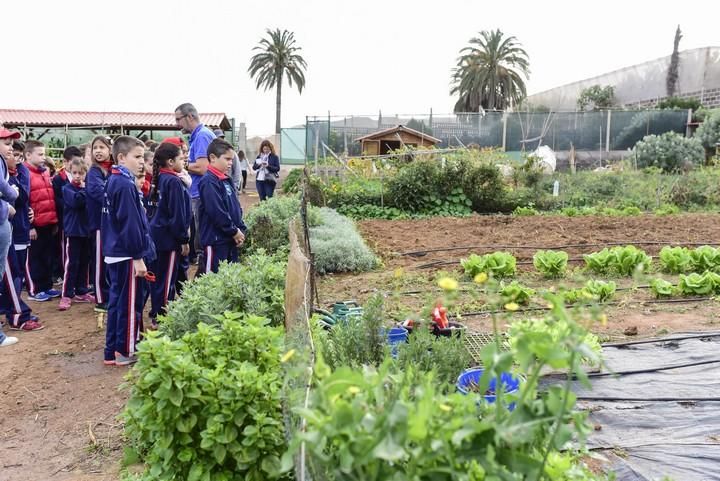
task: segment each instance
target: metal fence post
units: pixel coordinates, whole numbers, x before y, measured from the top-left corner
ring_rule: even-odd
[[[611,122],[612,110],[608,110],[607,124],[606,129],[606,152],[610,152],[610,136]]]
[[[507,151],[506,146],[507,148],[507,142],[506,144],[507,136],[507,111],[503,111],[503,124],[502,145],[502,149],[503,151]]]

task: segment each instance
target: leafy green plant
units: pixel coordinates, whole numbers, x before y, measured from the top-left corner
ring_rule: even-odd
[[[196,332],[190,333],[177,341],[151,332],[139,346],[139,361],[129,376],[130,398],[123,413],[126,434],[147,466],[142,479],[152,480],[165,479],[228,481],[277,479],[280,459],[286,447],[282,413],[282,374],[280,360],[283,343],[283,329],[269,326],[269,320],[251,316],[240,319],[240,314],[227,313],[216,318],[217,326],[200,324]]]
[[[720,268],[720,249],[707,245],[698,247],[690,251],[691,265],[691,271],[699,273],[706,271],[710,271],[717,272]]]
[[[586,263],[587,268],[591,271],[598,274],[606,274],[613,272],[622,276],[630,276],[638,270],[647,271],[651,263],[651,258],[643,251],[634,246],[618,246],[610,249],[605,248],[601,251],[583,256]]]
[[[370,204],[363,204],[361,205],[344,205],[337,208],[338,213],[339,213],[355,220],[374,219],[384,219],[388,220],[407,219],[414,217],[394,207],[382,207]]]
[[[321,274],[332,272],[359,272],[371,270],[378,266],[379,261],[366,244],[358,232],[353,222],[330,208],[321,208],[318,213],[322,224],[310,228],[310,245],[314,256],[315,268]]]
[[[516,281],[513,281],[509,284],[505,284],[501,282],[499,287],[501,296],[504,303],[513,302],[518,304],[525,305],[529,303],[531,297],[535,294],[535,290],[522,285]]]
[[[466,259],[461,259],[461,264],[467,276],[474,278],[477,274],[484,273],[495,278],[501,278],[514,276],[516,272],[516,258],[507,252],[502,252],[498,251],[490,254],[480,255],[472,254]]]
[[[295,193],[299,192],[301,183],[301,179],[303,174],[303,168],[294,168],[288,172],[287,176],[283,179],[282,184],[282,188],[284,193]]]
[[[590,295],[593,300],[600,302],[604,302],[612,298],[616,290],[616,283],[612,281],[593,280],[591,279],[586,282],[583,288],[583,291]]]
[[[693,269],[693,259],[689,250],[684,247],[676,247],[664,246],[659,253],[659,258],[662,271],[667,273],[676,274],[688,272]]]
[[[662,205],[658,208],[654,210],[654,214],[661,216],[668,215],[672,215],[680,213],[680,208],[675,205],[666,203]]]
[[[717,143],[720,142],[720,109],[715,109],[708,112],[703,121],[696,132],[696,136],[702,144],[702,146],[710,151],[714,150]]]
[[[517,217],[538,215],[539,211],[533,207],[531,206],[524,207],[518,206],[513,210],[512,215]]]
[[[636,143],[634,150],[638,167],[642,168],[652,166],[658,167],[667,172],[671,172],[696,165],[702,164],[705,158],[705,151],[700,141],[696,138],[687,138],[675,132],[667,132],[660,135],[647,135],[640,141]]]
[[[289,452],[283,457],[283,469],[289,471],[293,465],[292,458],[303,442],[310,469],[323,479],[350,479],[384,481],[403,479],[427,480],[538,479],[544,476],[559,480],[591,481],[598,478],[583,467],[572,452],[561,452],[573,438],[581,440],[590,432],[585,413],[572,411],[576,399],[570,388],[572,374],[563,386],[551,386],[543,395],[537,396],[540,373],[547,366],[576,374],[587,385],[582,363],[594,364],[599,361],[587,331],[564,308],[556,297],[547,297],[553,307],[544,328],[517,329],[506,352],[501,349],[499,338],[481,351],[484,370],[478,386],[478,393],[486,392],[491,379],[511,370],[514,363],[528,376],[521,382],[519,392],[513,395],[497,390],[498,403],[490,404],[479,402],[481,396],[443,395],[434,372],[419,372],[412,364],[398,371],[394,362],[387,360],[377,368],[357,370],[346,367],[331,371],[319,356],[315,371],[316,377],[309,405],[294,410],[306,420],[306,427],[294,434]],[[517,404],[514,411],[508,411],[509,402]]]
[[[680,275],[679,281],[677,286],[678,292],[682,295],[709,295],[718,292],[720,289],[720,275],[710,271],[707,271],[701,274],[697,273],[691,273],[687,275]]]
[[[661,278],[656,278],[651,280],[650,284],[652,293],[654,294],[656,298],[671,297],[674,293],[675,289],[673,284]]]
[[[470,366],[471,358],[464,344],[463,337],[456,335],[450,337],[436,336],[425,326],[421,325],[415,328],[408,338],[408,343],[400,345],[395,363],[396,369],[403,371],[408,370],[412,367],[421,372],[436,371],[435,380],[442,392],[449,392],[454,391],[457,378],[459,374]]]
[[[546,250],[536,251],[533,257],[533,263],[536,269],[546,278],[556,278],[563,277],[566,273],[569,257],[567,253],[563,251]]]
[[[571,332],[572,326],[562,319],[555,319],[551,316],[538,319],[525,319],[512,322],[509,327],[507,344],[512,349],[519,349],[518,343],[522,339],[528,337],[542,336],[559,343]],[[588,331],[582,338],[582,343],[586,345],[592,354],[587,356],[583,356],[583,361],[597,364],[602,350],[599,339],[596,335]]]
[[[382,295],[376,294],[369,298],[363,309],[363,316],[351,316],[345,321],[336,323],[329,331],[319,332],[317,336],[322,354],[328,365],[333,369],[343,366],[358,368],[369,365],[378,366],[386,356],[386,340],[382,333],[383,326],[385,322]]]
[[[245,217],[245,221],[248,227],[248,234],[243,248],[251,252],[257,249],[263,249],[269,253],[273,253],[289,244],[288,227],[291,219],[298,215],[300,211],[300,199],[296,196],[277,196],[262,202],[250,210]],[[312,227],[321,223],[316,207],[308,207],[308,222]]]
[[[160,331],[173,339],[178,339],[188,332],[194,331],[199,323],[215,324],[218,322],[215,316],[228,311],[269,318],[273,325],[281,325],[284,320],[284,294],[287,253],[280,252],[273,256],[268,255],[260,248],[255,253],[245,257],[241,263],[221,264],[218,273],[209,273],[186,283],[181,297],[169,304],[165,316],[161,317]]]

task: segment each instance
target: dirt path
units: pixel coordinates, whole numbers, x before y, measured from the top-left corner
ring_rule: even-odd
[[[19,338],[20,343],[0,350],[0,405],[4,407],[0,419],[0,481],[118,481],[123,448],[122,429],[117,417],[124,407],[128,393],[120,388],[128,368],[107,367],[102,364],[102,349],[104,345],[104,329],[97,328],[97,316],[89,304],[75,304],[69,311],[59,312],[56,300],[43,303],[27,301],[46,327],[43,331],[29,332],[10,331],[5,325],[5,333]],[[260,201],[249,178],[247,193],[240,196],[242,208],[247,211]]]

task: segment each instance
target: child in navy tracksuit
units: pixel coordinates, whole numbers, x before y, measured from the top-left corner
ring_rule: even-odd
[[[9,178],[8,184],[18,187],[18,196],[14,204],[16,212],[11,221],[13,229],[12,242],[9,247],[2,282],[2,288],[0,292],[0,311],[5,314],[11,330],[35,331],[45,328],[39,321],[38,317],[32,314],[32,310],[21,298],[22,285],[27,264],[27,247],[30,243],[29,232],[31,227],[29,213],[29,202],[30,180],[28,169],[13,156],[9,156],[7,163]]]
[[[69,164],[69,171],[72,181],[62,188],[64,225],[65,233],[63,287],[61,300],[58,307],[59,311],[69,309],[73,301],[79,303],[90,303],[95,302],[95,298],[89,291],[88,284],[89,272],[90,252],[85,181],[87,166],[82,158],[76,157]]]
[[[147,218],[141,200],[141,194],[135,186],[135,175],[143,166],[144,144],[134,137],[120,136],[113,143],[113,157],[117,163],[112,169],[105,188],[105,198],[101,228],[103,252],[110,282],[104,364],[109,365],[127,365],[136,362],[135,348],[142,329],[142,312],[144,304],[145,277],[148,271],[143,258],[154,256]]]
[[[55,204],[58,220],[58,236],[60,243],[61,275],[63,275],[65,263],[65,253],[66,247],[64,230],[63,226],[64,218],[63,212],[64,208],[64,203],[62,191],[63,187],[70,183],[70,164],[74,158],[78,158],[82,159],[82,154],[79,148],[75,146],[69,146],[63,150],[63,166],[52,178],[52,184],[55,200]]]
[[[150,285],[151,295],[150,317],[154,328],[157,323],[157,316],[164,313],[168,302],[174,299],[176,294],[176,283],[181,257],[189,254],[189,232],[191,217],[191,202],[189,193],[179,176],[184,166],[180,147],[171,143],[162,143],[155,152],[153,165],[152,186],[149,197],[149,203],[152,207],[150,218],[151,235],[157,251],[157,259],[154,266],[156,281]]]
[[[200,240],[204,250],[205,272],[217,272],[219,261],[238,262],[238,252],[237,247],[243,243],[245,238],[244,234],[247,229],[242,218],[242,212],[232,180],[227,174],[232,163],[234,155],[233,147],[227,142],[221,139],[215,139],[210,144],[207,149],[209,164],[207,173],[202,177],[198,185],[200,199],[198,212],[200,224]]]
[[[93,163],[89,169],[86,178],[86,200],[88,215],[88,226],[90,241],[94,254],[91,258],[91,265],[92,281],[94,285],[97,311],[106,311],[108,299],[108,278],[103,259],[103,253],[101,231],[101,215],[103,207],[105,187],[112,164],[110,140],[104,136],[96,136],[89,146]]]

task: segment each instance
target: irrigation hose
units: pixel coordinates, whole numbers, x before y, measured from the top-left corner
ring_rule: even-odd
[[[715,299],[709,296],[707,297],[681,298],[675,299],[656,299],[632,301],[623,302],[617,301],[599,303],[603,306],[614,306],[624,304],[664,304],[681,303],[702,302]],[[477,311],[459,314],[459,316],[451,318],[456,321],[457,317],[472,317],[489,315],[503,313],[517,313],[537,311],[547,311],[552,309],[548,307],[528,307],[513,311],[505,310]],[[588,304],[575,304],[569,305],[566,307],[589,307],[594,304],[586,303]]]
[[[575,398],[579,401],[608,401],[621,402],[628,401],[651,402],[703,402],[708,401],[713,402],[720,401],[720,397],[694,397],[686,398],[666,397],[644,398],[609,397],[587,396],[578,396]]]
[[[463,246],[436,248],[400,253],[401,256],[421,257],[429,253],[476,249],[491,249],[495,250],[502,249],[523,249],[548,250],[574,248],[612,246],[635,245],[666,245],[689,246],[700,246],[704,245],[715,246],[720,245],[720,243],[714,242],[692,242],[658,241],[629,241],[617,242],[572,244],[549,246],[515,245],[485,245]]]
[[[653,338],[649,339],[625,342],[617,343],[606,343],[602,344],[602,347],[616,347],[616,348],[634,345],[645,344],[660,342],[667,342],[683,340],[709,338],[720,337],[720,332],[713,332],[708,332],[669,338]]]

